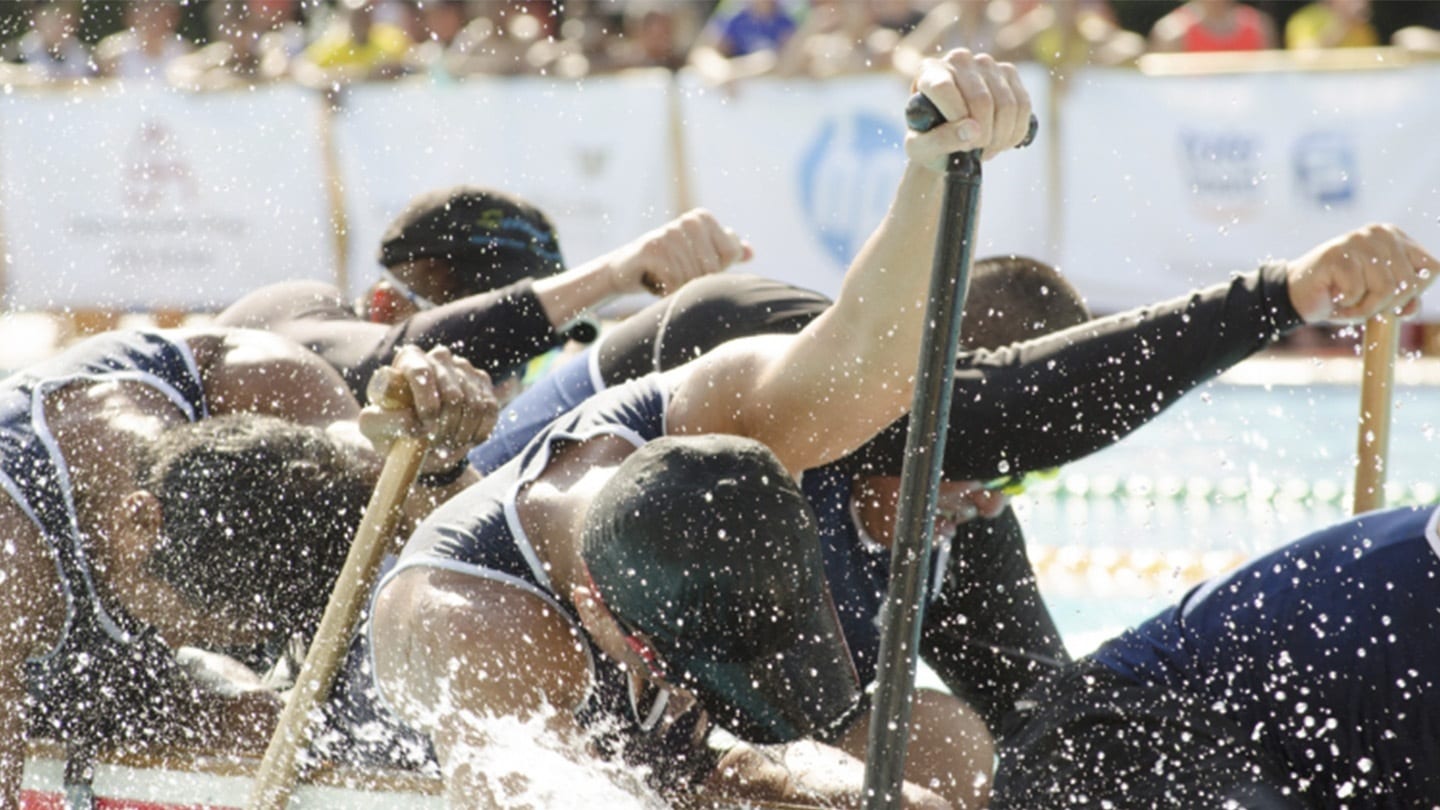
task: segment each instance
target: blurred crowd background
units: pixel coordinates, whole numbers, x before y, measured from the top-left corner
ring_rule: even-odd
[[[351,83],[404,81],[454,84],[479,76],[543,76],[566,80],[651,68],[686,69],[712,86],[734,88],[752,76],[816,79],[880,72],[912,75],[925,57],[960,46],[1046,67],[1057,89],[1076,67],[1132,65],[1156,53],[1326,50],[1383,46],[1432,58],[1440,56],[1440,0],[1193,0],[1183,3],[1164,0],[17,0],[0,0],[0,88],[39,89],[118,80],[188,91],[235,90],[282,82],[324,91],[332,102],[342,102]],[[1309,351],[1353,348],[1355,331],[1303,330],[1288,342]],[[1440,325],[1415,326],[1405,344],[1440,355]],[[97,324],[112,326],[115,314],[102,311]]]
[[[104,77],[162,82],[183,89],[223,89],[283,80],[334,90],[349,82],[424,76],[451,82],[475,75],[540,75],[573,78],[643,67],[694,68],[717,85],[759,75],[823,77],[873,71],[913,72],[924,56],[962,45],[1014,61],[1038,61],[1059,68],[1076,64],[1123,65],[1152,52],[1335,48],[1393,45],[1417,51],[1440,52],[1440,2],[1421,0],[1259,0],[1251,4],[1222,0],[1193,0],[1184,4],[1155,0],[467,0],[26,0],[0,3],[1,82],[14,85],[83,81]]]

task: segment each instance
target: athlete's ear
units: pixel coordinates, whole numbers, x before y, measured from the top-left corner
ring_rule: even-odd
[[[161,505],[157,497],[148,490],[141,489],[133,491],[122,498],[118,511],[117,520],[135,529],[158,534],[163,521]]]

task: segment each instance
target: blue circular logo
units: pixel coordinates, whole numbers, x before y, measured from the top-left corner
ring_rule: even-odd
[[[801,208],[812,233],[841,270],[847,267],[862,243],[879,223],[887,210],[904,166],[903,130],[889,118],[866,112],[858,112],[843,118],[831,118],[823,121],[800,163],[798,181]]]

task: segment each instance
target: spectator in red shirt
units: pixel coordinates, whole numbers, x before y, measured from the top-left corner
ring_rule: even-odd
[[[1155,52],[1187,52],[1246,51],[1273,49],[1277,44],[1276,26],[1272,18],[1253,7],[1230,0],[1190,0],[1155,23],[1150,32],[1150,47]]]

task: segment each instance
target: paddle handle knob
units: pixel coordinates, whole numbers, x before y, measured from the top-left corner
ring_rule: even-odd
[[[387,366],[376,370],[367,385],[366,393],[370,403],[388,411],[407,410],[413,406],[413,396],[409,384],[402,375]]]
[[[933,102],[921,93],[915,93],[910,98],[905,109],[906,122],[909,129],[918,132],[927,132],[944,122],[944,118]],[[1027,133],[1016,148],[1022,148],[1032,144],[1038,132],[1038,119],[1033,113],[1030,117]]]

